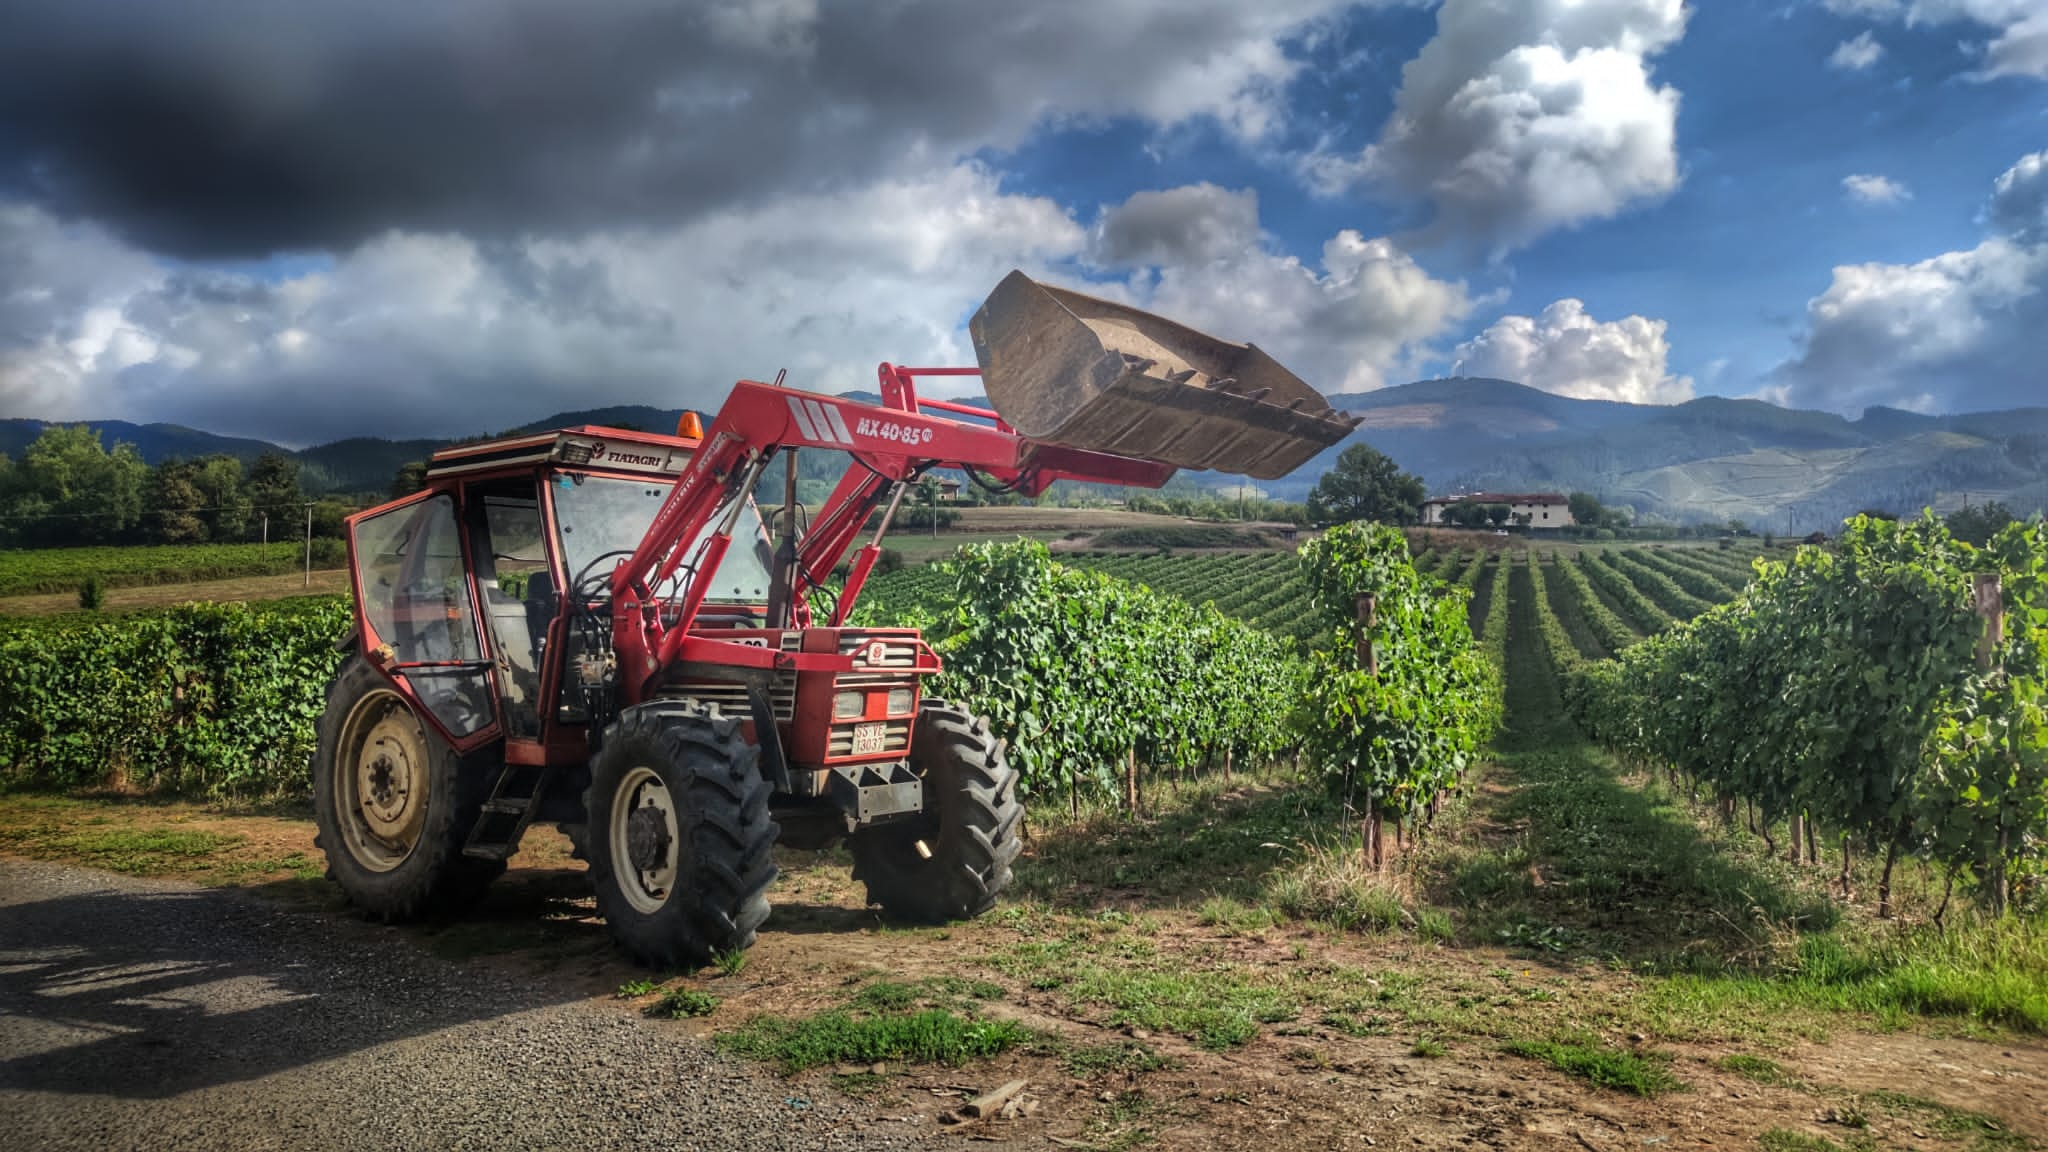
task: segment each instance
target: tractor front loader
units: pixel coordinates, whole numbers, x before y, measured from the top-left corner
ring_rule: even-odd
[[[434,454],[422,491],[350,517],[347,532],[357,617],[320,723],[312,772],[320,839],[332,876],[358,908],[387,920],[458,911],[500,874],[533,820],[558,824],[588,864],[598,910],[619,946],[645,964],[676,967],[749,946],[767,914],[775,844],[847,844],[870,901],[897,918],[936,922],[979,915],[1009,883],[1022,813],[1002,742],[960,703],[927,698],[922,684],[941,664],[917,630],[846,626],[903,494],[933,469],[959,469],[984,486],[1035,496],[1058,478],[1157,488],[1181,466],[1276,478],[1347,434],[1357,424],[1253,346],[1226,343],[1143,312],[1040,284],[1012,272],[970,323],[980,368],[879,368],[880,406],[753,381],[738,382],[707,430],[686,414],[675,436],[584,426],[453,447]],[[796,455],[807,448],[845,454],[848,470],[807,523],[796,497]],[[920,378],[980,375],[994,411],[917,396]],[[764,525],[752,493],[780,456],[784,506]],[[835,598],[825,579],[854,554]]]

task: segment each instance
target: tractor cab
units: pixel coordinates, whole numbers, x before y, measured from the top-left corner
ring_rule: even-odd
[[[500,738],[538,744],[553,727],[583,723],[586,709],[577,686],[547,659],[575,641],[568,605],[601,596],[612,568],[640,543],[698,442],[696,438],[589,426],[457,446],[434,453],[422,491],[355,517],[351,526],[351,557],[364,651],[413,694],[449,740],[463,750]],[[705,626],[759,626],[767,601],[770,543],[750,496],[742,498],[733,540],[712,576]]]

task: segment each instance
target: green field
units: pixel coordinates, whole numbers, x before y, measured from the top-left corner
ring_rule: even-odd
[[[283,574],[299,570],[306,562],[306,549],[302,540],[259,544],[170,545],[12,550],[0,550],[0,597],[73,591],[95,575],[104,587],[182,584],[234,578]],[[316,570],[342,566],[345,553],[340,540],[314,540],[311,561]]]

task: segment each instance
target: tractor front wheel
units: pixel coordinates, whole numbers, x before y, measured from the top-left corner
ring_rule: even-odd
[[[337,882],[353,906],[387,923],[458,911],[477,901],[506,864],[462,855],[492,778],[486,764],[466,764],[416,713],[391,682],[360,656],[350,656],[338,671],[318,726],[312,772],[318,845],[327,857],[329,877]]]
[[[769,912],[766,891],[777,875],[772,849],[779,831],[769,812],[770,789],[757,769],[759,750],[743,738],[739,721],[714,707],[680,701],[657,701],[625,710],[607,731],[585,800],[588,822],[583,837],[598,910],[615,942],[639,962],[660,969],[708,963],[716,954],[748,948]]]
[[[924,784],[924,809],[916,818],[862,828],[849,837],[854,877],[865,884],[869,901],[898,919],[928,923],[973,918],[990,909],[1011,880],[1011,866],[1021,849],[1020,832],[1023,809],[1015,794],[1016,772],[1008,765],[1001,744],[983,720],[954,705],[934,700],[920,708],[909,765]]]

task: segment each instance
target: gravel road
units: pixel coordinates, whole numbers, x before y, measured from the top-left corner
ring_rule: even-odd
[[[809,1149],[906,1147],[932,1123],[876,1119],[848,1101],[803,1098],[804,1089],[718,1055],[673,1023],[645,1020],[619,1007],[486,966],[442,962],[396,933],[232,891],[135,879],[69,867],[0,859],[0,1146],[24,1149],[497,1149],[520,1148]]]

